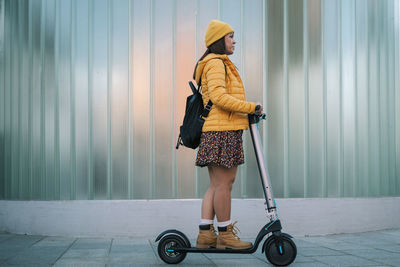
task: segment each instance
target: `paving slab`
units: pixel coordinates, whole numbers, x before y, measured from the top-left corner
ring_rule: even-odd
[[[0,262],[3,261],[5,261],[10,258],[14,256],[20,252],[21,250],[21,248],[11,247],[9,248],[5,246],[1,247],[0,248]]]
[[[152,249],[147,245],[143,245],[139,246],[135,245],[113,245],[111,248],[110,253],[129,252],[129,253],[140,252],[145,252],[150,251],[151,253]]]
[[[71,258],[76,259],[81,259],[79,258],[88,259],[107,259],[109,254],[109,249],[105,249],[101,248],[101,249],[96,248],[92,249],[74,249],[70,248],[66,253],[62,255],[61,259]]]
[[[106,266],[107,262],[105,261],[99,260],[95,260],[77,259],[61,259],[57,261],[53,266],[62,267],[72,267],[74,266],[78,267],[82,266],[83,267],[102,267]]]
[[[321,256],[314,258],[319,262],[321,262],[326,264],[330,266],[342,267],[361,266],[374,266],[378,264],[376,262],[365,259],[351,255],[341,255],[339,256]]]
[[[346,251],[348,254],[352,255],[366,259],[372,260],[380,258],[389,258],[397,256],[395,255],[400,255],[400,254],[395,253],[371,248],[368,249],[350,249]]]
[[[371,246],[367,246],[360,244],[356,243],[342,242],[338,242],[336,243],[332,243],[320,244],[321,247],[328,248],[334,250],[341,251],[345,251],[353,249],[367,249],[371,248]]]
[[[28,265],[33,264],[38,266],[45,265],[50,265],[54,263],[61,256],[66,249],[62,247],[31,247],[21,251],[10,258],[6,260],[8,264],[19,265]]]
[[[374,237],[370,235],[366,235],[367,236],[342,237],[341,240],[343,241],[354,244],[358,245],[360,247],[369,247],[378,248],[382,246],[390,246],[397,245],[396,241],[396,237],[394,236],[387,235],[379,237]],[[337,237],[338,240],[341,237]]]
[[[230,254],[212,253],[206,253],[203,255],[205,255],[210,259],[241,259],[250,258],[254,258],[254,254]]]
[[[321,245],[315,242],[313,242],[307,238],[294,238],[293,240],[295,243],[297,247],[304,247],[302,248],[311,247],[318,247]]]
[[[323,247],[305,247],[307,248],[298,247],[297,249],[297,253],[304,256],[314,256],[312,257],[319,256],[334,256],[345,255],[345,252],[339,250],[335,250]]]
[[[374,261],[381,264],[384,264],[397,267],[400,266],[400,255],[394,255],[396,256],[386,257],[382,256],[378,256],[372,260]]]
[[[400,254],[400,245],[392,245],[390,246],[386,246],[380,247],[380,249],[386,251]]]
[[[160,267],[160,265],[158,264],[139,264],[119,263],[110,263],[112,264],[107,264],[106,267],[156,267],[154,266]],[[186,266],[182,264],[179,264],[179,267],[184,266]],[[194,265],[189,265],[192,266]],[[202,266],[204,266],[203,264]]]
[[[297,254],[295,261],[295,263],[314,263],[317,261],[311,257],[308,257]]]
[[[143,265],[147,265],[152,264],[150,265],[155,265],[162,264],[156,258],[152,257],[148,257],[144,258],[145,257],[138,257],[134,256],[130,255],[132,256],[127,256],[123,258],[110,258],[107,264],[128,264]]]
[[[38,236],[20,235],[15,235],[7,239],[0,243],[0,248],[1,248],[5,246],[9,248],[13,248],[12,247],[20,249],[23,248],[28,247],[40,241],[40,240],[45,238],[45,236]]]
[[[11,234],[0,234],[0,243],[4,241],[5,240],[9,239],[10,238],[14,236]]]
[[[247,258],[245,259],[212,259],[212,262],[217,266],[230,266],[234,267],[253,266],[274,266],[256,258]]]
[[[301,267],[323,267],[332,266],[321,262],[313,262],[297,263],[296,261],[290,266]]]
[[[112,241],[112,239],[92,238],[78,238],[71,248],[72,249],[109,249],[111,245]]]
[[[45,237],[33,245],[33,247],[67,247],[71,245],[77,240],[76,238],[60,237]]]
[[[187,254],[186,258],[185,259],[182,263],[184,264],[193,266],[194,265],[211,266],[215,266],[215,265],[212,260],[207,256],[209,255],[195,253],[197,254]]]

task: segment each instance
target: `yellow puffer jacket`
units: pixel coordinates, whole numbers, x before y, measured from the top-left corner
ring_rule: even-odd
[[[246,101],[244,87],[241,78],[234,65],[230,60],[227,55],[220,55],[211,53],[198,63],[195,76],[197,84],[201,80],[203,100],[205,106],[210,98],[213,103],[209,116],[206,119],[202,129],[203,132],[214,131],[243,130],[248,129],[249,124],[247,114],[251,114],[255,112],[255,103]],[[226,74],[225,72],[226,65]]]

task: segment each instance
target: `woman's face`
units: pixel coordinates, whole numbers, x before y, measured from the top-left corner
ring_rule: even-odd
[[[234,39],[234,34],[233,32],[228,34],[225,37],[225,47],[227,55],[230,55],[234,53],[234,46],[236,43],[236,41]]]

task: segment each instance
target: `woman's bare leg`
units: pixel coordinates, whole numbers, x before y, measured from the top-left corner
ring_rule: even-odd
[[[208,166],[208,168],[210,179],[210,185],[203,198],[202,202],[201,217],[202,219],[213,220],[215,215],[214,206],[214,196],[216,188],[215,184],[215,180],[213,170],[211,166]]]
[[[213,200],[213,204],[214,209],[218,222],[223,222],[231,220],[231,193],[232,187],[236,177],[237,167],[227,168],[219,166],[212,167],[213,177],[215,185],[215,191]]]
[[[237,167],[227,168],[219,166],[210,166],[208,167],[210,178],[210,185],[203,198],[202,203],[202,207],[201,218],[204,219],[213,220],[215,215],[217,216],[217,220],[221,222],[230,220],[231,210],[231,193],[232,187],[236,177]]]

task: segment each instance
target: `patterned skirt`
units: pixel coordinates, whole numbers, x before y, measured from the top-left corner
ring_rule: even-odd
[[[239,165],[244,163],[244,159],[243,144],[242,138],[243,130],[238,130],[234,131],[217,131],[203,132],[201,136],[200,143],[197,155],[196,166],[202,167],[211,165],[212,166],[222,166],[228,168]]]

